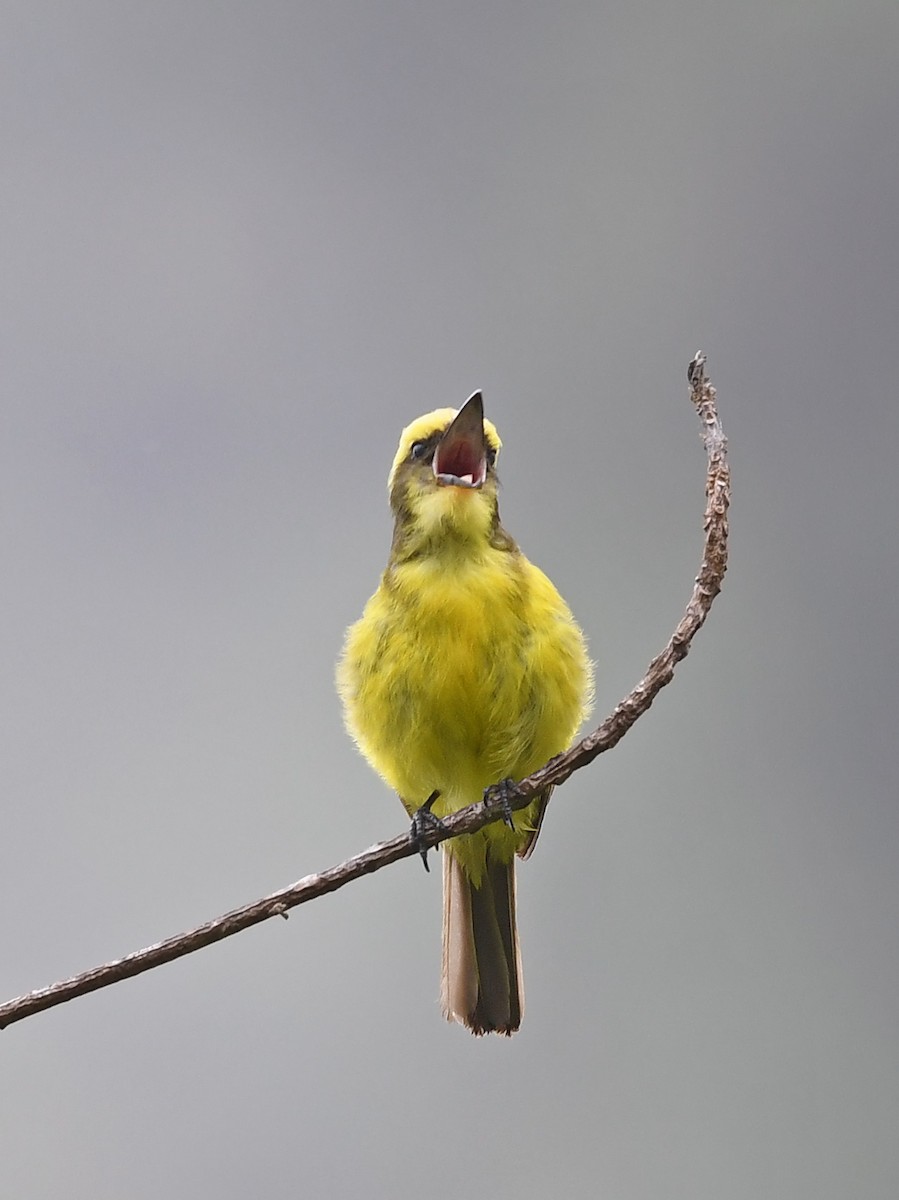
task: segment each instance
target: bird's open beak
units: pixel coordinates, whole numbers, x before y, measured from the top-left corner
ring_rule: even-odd
[[[482,394],[478,390],[466,401],[440,440],[433,461],[433,469],[438,485],[478,489],[484,484],[487,472],[487,445],[484,430]]]

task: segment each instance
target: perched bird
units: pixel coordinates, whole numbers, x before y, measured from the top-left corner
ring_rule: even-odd
[[[484,418],[481,392],[475,392],[460,410],[439,409],[415,420],[403,430],[387,486],[395,524],[388,565],[360,620],[349,628],[336,676],[347,728],[370,764],[398,794],[410,816],[424,809],[439,818],[479,800],[487,787],[510,778],[521,779],[569,746],[592,697],[592,672],[582,632],[552,582],[525,557],[499,520],[495,466],[501,443],[494,425]],[[549,794],[549,788],[508,823],[496,822],[476,833],[444,841],[442,1005],[446,1019],[459,1021],[475,1034],[494,1032],[509,1035],[519,1028],[523,1010],[523,988],[516,920],[514,856],[527,857],[534,847]]]

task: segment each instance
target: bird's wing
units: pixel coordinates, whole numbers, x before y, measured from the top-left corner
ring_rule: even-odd
[[[528,835],[526,840],[517,853],[524,860],[530,857],[538,838],[541,829],[544,816],[553,788],[549,786],[539,795],[534,828]]]

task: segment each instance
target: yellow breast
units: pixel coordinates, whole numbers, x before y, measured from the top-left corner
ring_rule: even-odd
[[[479,799],[485,787],[503,778],[522,778],[569,745],[589,703],[591,672],[582,635],[567,606],[547,577],[520,554],[485,548],[482,554],[432,556],[390,567],[359,621],[349,629],[337,676],[348,728],[369,762],[398,793],[411,813],[436,789],[442,794],[433,811],[440,816]],[[509,858],[522,840],[499,825],[489,827],[488,838],[508,842]]]

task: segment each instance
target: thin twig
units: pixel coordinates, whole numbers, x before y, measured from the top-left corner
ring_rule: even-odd
[[[651,662],[643,678],[597,729],[505,794],[505,800],[513,811],[526,807],[534,795],[548,786],[562,784],[571,774],[617,744],[673,676],[677,663],[687,655],[692,639],[705,620],[722,583],[727,563],[727,513],[731,496],[726,440],[717,415],[715,391],[705,373],[705,355],[697,353],[688,370],[692,401],[700,418],[708,463],[706,488],[705,541],[702,563],[685,611],[665,649]],[[0,1005],[0,1029],[39,1012],[167,963],[278,915],[286,919],[289,910],[403,858],[419,853],[420,847],[406,834],[376,845],[332,868],[305,877],[292,885],[181,934]],[[443,819],[442,826],[426,833],[422,840],[431,845],[458,835],[473,832],[503,816],[504,802],[488,794],[485,799]]]

